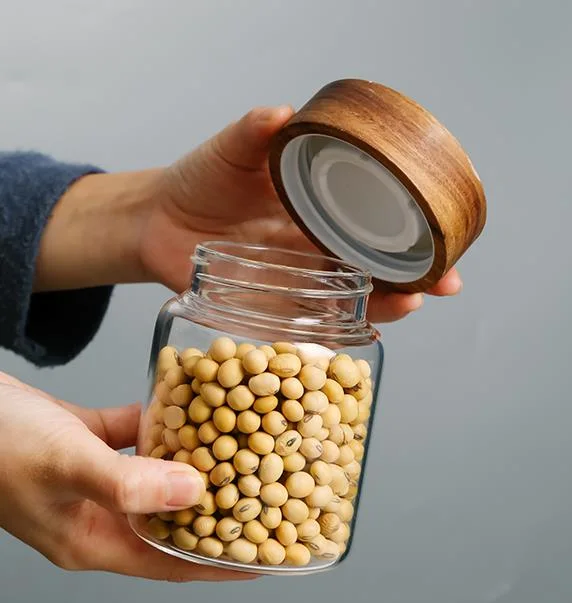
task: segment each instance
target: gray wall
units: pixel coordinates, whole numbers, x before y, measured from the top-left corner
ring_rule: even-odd
[[[291,603],[296,600],[402,603],[563,603],[572,600],[572,486],[569,469],[572,452],[570,393],[570,251],[567,219],[572,220],[570,188],[572,5],[565,0],[467,0],[275,1],[102,0],[97,1],[39,0],[0,3],[0,147],[36,148],[65,159],[91,161],[116,170],[165,164],[185,152],[255,104],[289,102],[299,106],[321,85],[338,77],[357,76],[378,80],[408,93],[440,117],[469,151],[486,187],[490,206],[488,227],[461,265],[467,286],[456,300],[429,300],[420,314],[384,328],[387,360],[381,407],[354,554],[342,568],[326,575],[297,580],[267,579],[248,585],[167,585],[98,574],[65,574],[5,534],[0,537],[0,601],[16,602],[119,601],[149,603],[170,597],[219,601],[235,596],[254,602]],[[68,367],[38,372],[10,354],[0,353],[0,366],[22,379],[83,405],[124,404],[145,394],[147,351],[156,311],[169,292],[157,286],[119,287],[105,323],[92,346]]]

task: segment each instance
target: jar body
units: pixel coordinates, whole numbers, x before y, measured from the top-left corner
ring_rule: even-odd
[[[260,291],[246,296],[251,302],[245,303],[244,291],[217,282],[218,294],[202,295],[198,287],[166,303],[157,318],[149,366],[149,395],[140,422],[136,454],[188,463],[199,469],[208,489],[199,505],[181,512],[128,517],[136,535],[158,549],[189,561],[252,573],[301,575],[326,570],[340,563],[350,551],[360,497],[364,486],[364,472],[383,366],[383,348],[376,331],[368,325],[338,332],[323,310],[323,300],[317,304],[292,300],[292,306],[267,304],[275,289],[264,292],[261,312]]]

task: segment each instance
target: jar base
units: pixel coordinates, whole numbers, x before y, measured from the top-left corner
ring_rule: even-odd
[[[193,552],[180,549],[171,544],[166,544],[162,541],[154,538],[146,532],[143,526],[144,517],[139,515],[127,515],[128,522],[134,534],[147,544],[162,552],[174,557],[196,564],[232,571],[237,571],[255,575],[280,576],[307,576],[328,571],[342,562],[346,558],[345,554],[336,559],[329,562],[312,564],[303,567],[293,566],[274,566],[245,564],[231,560],[210,558]]]

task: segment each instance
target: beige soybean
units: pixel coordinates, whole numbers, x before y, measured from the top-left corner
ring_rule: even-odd
[[[344,473],[352,479],[355,479],[359,477],[361,473],[361,464],[355,460],[348,464],[343,466]]]
[[[240,563],[247,564],[254,562],[258,554],[258,548],[255,544],[244,538],[239,538],[229,543],[227,550],[228,555],[235,561]]]
[[[296,345],[286,341],[276,341],[271,346],[277,354],[286,354],[286,353],[290,354],[297,355],[298,349]]]
[[[226,394],[226,401],[228,405],[231,408],[236,411],[243,411],[249,409],[255,401],[255,396],[246,385],[237,385]]]
[[[345,496],[349,489],[349,482],[348,478],[340,467],[335,466],[337,465],[331,465],[332,473],[332,481],[330,482],[330,486],[335,494],[341,496]]]
[[[201,424],[208,421],[211,417],[213,412],[212,408],[203,400],[201,396],[196,396],[190,404],[188,408],[188,415],[191,421],[196,424]]]
[[[158,355],[157,362],[157,371],[161,376],[170,368],[178,366],[179,362],[179,356],[177,351],[175,347],[169,346],[164,346],[160,351]]]
[[[257,348],[261,351],[266,355],[267,359],[268,360],[272,358],[278,354],[276,352],[271,346],[267,345],[262,345]]]
[[[230,509],[234,507],[240,498],[240,494],[238,488],[235,484],[228,484],[222,487],[216,492],[215,499],[216,504],[219,509]]]
[[[312,461],[318,459],[321,455],[323,451],[323,446],[321,442],[315,438],[304,438],[300,447],[299,451],[308,461]]]
[[[340,518],[337,514],[333,513],[325,513],[321,515],[318,521],[321,533],[327,538],[328,538],[337,531],[340,527],[342,522]]]
[[[223,553],[224,549],[223,543],[219,540],[211,537],[207,537],[199,540],[196,549],[199,553],[205,556],[212,558],[216,558],[220,557]]]
[[[276,356],[269,360],[268,367],[268,371],[283,379],[296,376],[299,373],[302,366],[301,362],[298,356],[292,353],[278,353]]]
[[[258,476],[263,484],[267,484],[277,482],[283,474],[284,468],[284,463],[281,457],[275,453],[269,453],[260,460],[260,465],[258,471]]]
[[[175,405],[181,407],[187,407],[190,403],[193,397],[194,397],[192,389],[190,385],[185,384],[183,385],[179,385],[172,389],[170,393],[170,402]]]
[[[290,430],[278,436],[275,441],[274,450],[276,453],[282,457],[288,456],[298,451],[302,442],[302,436],[298,431]]]
[[[213,421],[209,420],[201,425],[198,430],[198,437],[201,442],[205,444],[212,444],[221,434],[219,430],[216,427]]]
[[[192,455],[191,451],[184,449],[180,449],[180,450],[176,452],[173,458],[173,461],[180,462],[187,464],[192,464]]]
[[[251,351],[255,350],[256,347],[253,343],[243,342],[238,345],[235,353],[235,357],[241,360]]]
[[[238,479],[238,487],[240,491],[245,497],[254,498],[259,496],[261,490],[262,484],[261,480],[255,475],[244,475]]]
[[[215,495],[211,492],[207,491],[201,499],[199,503],[192,508],[199,514],[208,516],[213,515],[217,512],[217,507],[215,499]]]
[[[218,537],[222,542],[231,542],[237,539],[241,536],[243,528],[243,524],[231,517],[225,517],[218,522],[215,530]]]
[[[233,466],[230,462],[224,462],[219,464],[210,472],[209,477],[211,483],[217,487],[221,487],[225,486],[230,483],[234,480],[236,475],[236,471]]]
[[[274,539],[269,539],[258,546],[258,558],[263,565],[269,565],[274,566],[282,564],[285,560],[286,554],[285,548],[280,543]]]
[[[185,509],[179,510],[173,513],[173,520],[176,525],[181,526],[187,526],[191,524],[195,520],[197,513],[194,509]]]
[[[285,486],[278,482],[263,485],[260,491],[260,497],[263,503],[271,507],[281,507],[288,499],[289,492]]]
[[[218,372],[219,364],[213,360],[208,358],[202,358],[197,361],[194,367],[193,371],[196,379],[203,383],[210,382],[214,382],[216,378]]]
[[[206,472],[210,472],[216,465],[216,461],[212,454],[210,449],[206,447],[199,447],[192,452],[192,463],[194,467],[200,471]]]
[[[262,414],[266,414],[271,412],[277,407],[278,403],[278,398],[273,395],[269,396],[264,396],[256,399],[254,403],[253,408],[257,413]]]
[[[343,399],[341,403],[338,405],[340,410],[341,418],[340,422],[342,423],[349,424],[357,418],[359,409],[357,400],[350,394],[346,394]]]
[[[320,460],[313,462],[310,468],[310,473],[315,481],[316,485],[320,486],[329,485],[332,479],[332,473],[330,467],[328,463]]]
[[[301,453],[297,452],[287,456],[283,458],[284,471],[292,473],[303,470],[307,462],[305,457]]]
[[[191,387],[194,393],[198,395],[200,394],[200,390],[202,383],[196,378],[195,377],[191,383]]]
[[[258,499],[252,498],[241,498],[233,508],[233,515],[236,520],[245,523],[257,518],[260,514],[262,510],[262,504]]]
[[[302,406],[307,413],[320,414],[326,411],[329,405],[329,401],[326,395],[320,391],[310,391],[305,393],[301,400]]]
[[[296,525],[300,524],[309,518],[309,509],[306,503],[299,499],[289,499],[282,507],[282,513],[285,519]]]
[[[185,411],[181,408],[177,406],[169,406],[164,409],[163,414],[163,422],[167,428],[177,430],[181,427],[186,423],[186,415]]]
[[[371,414],[371,410],[369,406],[362,401],[358,402],[358,413],[355,419],[351,422],[352,426],[363,424],[368,422]]]
[[[304,386],[298,378],[294,377],[289,377],[282,380],[281,386],[280,390],[284,398],[296,400],[302,397],[304,393]]]
[[[335,495],[334,495],[330,501],[324,508],[324,512],[331,513],[338,513],[340,509],[341,501],[342,500],[339,496]]]
[[[200,446],[200,440],[198,436],[198,430],[194,426],[190,425],[185,425],[178,430],[178,437],[182,447],[191,452]]]
[[[199,471],[199,475],[203,481],[204,484],[206,489],[207,489],[211,486],[210,481],[209,473],[201,471]]]
[[[242,360],[242,365],[247,374],[256,375],[263,373],[268,369],[268,358],[265,352],[259,349],[254,349],[245,354]]]
[[[329,370],[331,377],[337,381],[344,389],[355,387],[362,378],[360,370],[351,359],[344,357],[338,357],[338,359],[334,359],[330,365]]]
[[[164,540],[168,538],[170,534],[170,530],[168,524],[164,521],[157,517],[153,517],[148,521],[147,526],[147,530],[152,537],[159,540]]]
[[[309,508],[309,519],[317,520],[319,517],[321,513],[321,509],[317,508]]]
[[[210,536],[215,532],[217,521],[215,517],[211,516],[203,516],[196,518],[192,525],[193,532],[199,537],[202,538]]]
[[[321,442],[323,442],[328,439],[329,435],[329,429],[322,427],[314,437],[317,439]]]
[[[158,423],[149,427],[147,434],[150,441],[157,445],[157,444],[162,443],[162,438],[163,426]]]
[[[321,442],[323,449],[322,453],[319,458],[327,463],[335,463],[339,457],[339,447],[335,443],[330,440],[326,440]]]
[[[318,556],[320,559],[327,560],[333,560],[339,557],[340,552],[338,544],[326,539],[325,545],[322,550]]]
[[[188,529],[184,527],[180,527],[173,530],[171,534],[172,539],[175,546],[183,550],[189,551],[193,551],[196,547],[198,543],[199,538]]]
[[[163,458],[169,454],[169,450],[168,449],[164,444],[161,444],[157,446],[148,454],[152,458]]]
[[[323,422],[324,427],[329,429],[334,426],[340,424],[342,415],[339,404],[330,403],[325,411],[321,415]]]
[[[261,423],[261,419],[259,415],[255,412],[250,410],[245,410],[238,415],[236,422],[236,428],[243,433],[247,434],[251,434],[257,431],[260,427]]]
[[[360,372],[362,377],[365,379],[367,379],[371,377],[371,368],[369,364],[366,360],[362,359],[358,359],[354,361],[354,362]]]
[[[336,381],[332,379],[327,379],[324,385],[321,390],[328,398],[331,403],[338,404],[342,401],[345,394],[343,387]]]
[[[347,445],[342,445],[339,449],[340,455],[336,463],[342,466],[347,465],[355,460],[355,455],[351,447]]]
[[[186,383],[187,376],[182,366],[174,366],[167,370],[164,376],[164,380],[167,386],[171,389],[175,388],[178,386]]]
[[[341,423],[340,427],[343,433],[343,444],[348,444],[354,439],[354,435],[353,430],[350,425],[345,424]]]
[[[222,433],[229,433],[235,429],[237,420],[235,412],[227,406],[215,409],[213,416],[213,421],[218,430]]]
[[[233,464],[237,472],[243,475],[248,475],[253,474],[258,470],[261,460],[257,454],[247,448],[248,449],[242,449],[237,451],[233,459]]]
[[[219,384],[215,382],[210,382],[201,384],[200,394],[203,400],[211,407],[216,408],[223,406],[225,404],[227,393],[225,389]]]
[[[353,450],[356,461],[360,462],[363,460],[365,453],[365,449],[363,443],[355,439],[350,442],[349,446]]]
[[[299,541],[305,542],[313,539],[319,535],[321,530],[319,522],[315,520],[311,519],[307,519],[301,523],[297,527],[297,533]]]
[[[311,560],[311,554],[307,547],[300,543],[295,543],[286,547],[286,552],[285,561],[290,565],[294,566],[301,567],[305,566],[309,564]]]
[[[257,432],[250,435],[248,439],[248,445],[251,450],[257,454],[263,456],[270,453],[274,450],[275,442],[274,438],[270,434],[262,432]]]
[[[270,530],[276,529],[281,522],[283,517],[281,509],[276,507],[271,507],[264,505],[261,512],[260,516],[260,520],[264,526]]]
[[[204,354],[200,349],[192,347],[188,347],[190,348],[186,348],[180,353],[180,357],[183,361],[191,357],[196,357],[194,356],[202,357],[205,355]]]
[[[320,415],[312,414],[306,414],[302,420],[297,425],[297,430],[303,438],[315,437],[320,431],[322,429],[323,423],[322,419]]]
[[[306,390],[311,391],[321,390],[324,386],[326,384],[327,378],[326,372],[317,366],[309,365],[304,365],[298,374],[298,378],[301,382]]]
[[[237,358],[232,358],[227,360],[220,365],[217,375],[217,379],[220,385],[225,388],[232,388],[239,385],[242,381],[244,377],[244,371],[241,360]]]
[[[248,385],[251,391],[258,397],[269,396],[276,394],[280,389],[281,382],[278,376],[268,372],[265,372],[254,376],[249,379]]]
[[[284,416],[280,412],[276,411],[271,411],[263,416],[261,421],[262,429],[266,432],[273,436],[277,436],[283,433],[287,430],[288,426],[288,422]]]
[[[365,380],[362,379],[355,387],[349,388],[345,390],[347,394],[350,394],[358,401],[364,400],[370,391],[370,389],[366,384]]]
[[[234,341],[228,337],[224,336],[216,339],[212,342],[209,348],[208,353],[212,359],[219,363],[225,362],[225,361],[234,357],[237,347]]]
[[[325,537],[319,534],[312,539],[305,542],[306,545],[313,555],[317,557],[321,557],[327,549],[327,542]]]
[[[289,495],[294,498],[305,498],[311,494],[315,487],[315,482],[313,477],[309,473],[303,472],[298,472],[290,475],[286,480],[285,485]]]
[[[304,408],[301,403],[297,400],[293,399],[287,399],[282,403],[281,410],[283,414],[287,420],[296,423],[303,419],[305,413]]]
[[[346,523],[350,521],[353,517],[354,513],[354,506],[350,501],[342,499],[338,512],[339,518],[340,516],[341,521]]]
[[[350,535],[350,531],[348,525],[344,523],[341,523],[339,528],[333,533],[329,537],[330,540],[337,543],[344,543],[348,540]]]
[[[305,498],[305,501],[309,507],[318,508],[322,509],[326,507],[333,497],[334,493],[329,484],[324,486],[316,486],[312,492]]]
[[[175,453],[179,451],[182,447],[182,446],[178,437],[178,430],[168,429],[164,429],[162,433],[162,442],[167,448],[170,452]]]
[[[298,537],[298,533],[295,525],[288,521],[282,521],[279,525],[275,530],[275,535],[277,540],[284,546],[288,546],[293,544],[297,541]]]
[[[183,359],[182,362],[183,369],[186,375],[191,378],[195,378],[194,370],[197,363],[202,357],[198,355],[192,355],[194,356],[189,356]]]
[[[352,428],[354,433],[354,437],[355,441],[359,442],[363,442],[366,439],[367,435],[367,427],[363,424],[359,424]]]
[[[329,440],[337,446],[341,446],[344,442],[344,431],[341,425],[333,425],[330,429]]]
[[[258,520],[251,520],[244,525],[243,531],[243,535],[251,542],[255,544],[260,544],[266,541],[269,537],[269,530]]]

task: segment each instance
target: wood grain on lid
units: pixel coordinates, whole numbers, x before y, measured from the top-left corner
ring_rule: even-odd
[[[293,218],[312,240],[327,253],[331,253],[301,221],[291,204],[283,184],[280,167],[280,156],[287,143],[302,134],[320,134],[331,136],[355,145],[385,166],[406,188],[416,201],[427,220],[433,236],[435,252],[432,266],[424,277],[408,283],[385,283],[387,289],[405,291],[424,291],[436,283],[459,259],[482,232],[486,219],[486,201],[482,185],[467,155],[455,137],[426,110],[417,103],[396,91],[376,83],[359,80],[341,80],[326,85],[298,111],[273,140],[270,153],[270,171],[278,194]]]

